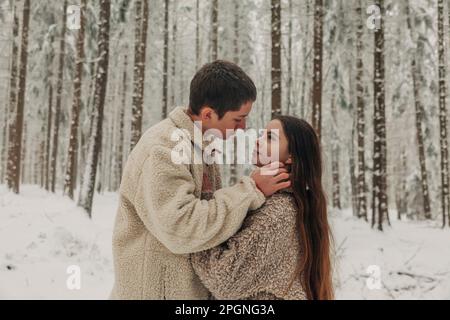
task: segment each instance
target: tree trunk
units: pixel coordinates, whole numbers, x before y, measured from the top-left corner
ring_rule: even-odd
[[[24,111],[26,88],[28,56],[28,40],[30,16],[30,0],[25,0],[23,7],[22,29],[21,42],[19,75],[18,82],[17,104],[11,114],[13,117],[9,130],[9,149],[7,166],[8,180],[8,185],[9,189],[18,194],[19,193],[21,172],[21,157],[23,134],[23,127]],[[15,81],[13,74],[10,81]],[[11,94],[15,94],[15,89]]]
[[[50,157],[51,147],[51,134],[52,130],[53,96],[53,85],[51,81],[50,79],[49,83],[48,94],[48,100],[47,123],[47,136],[46,143],[45,166],[45,189],[50,192],[50,176],[51,172],[50,163],[51,155]]]
[[[321,122],[322,114],[321,116],[322,102],[322,75],[323,41],[323,0],[315,0],[314,29],[314,41],[313,76],[312,105],[313,109],[312,114],[312,123],[320,139],[321,137]]]
[[[339,164],[339,144],[337,128],[338,126],[336,106],[336,83],[339,79],[338,74],[338,69],[336,65],[334,68],[334,77],[333,81],[332,90],[331,106],[333,134],[332,149],[332,186],[333,190],[332,194],[333,198],[333,208],[341,209],[340,194]]]
[[[423,205],[425,217],[427,219],[431,219],[431,214],[427,171],[426,166],[426,162],[422,124],[424,111],[420,96],[420,85],[419,80],[422,79],[420,69],[417,65],[417,56],[419,52],[423,52],[423,43],[418,43],[421,49],[418,48],[413,54],[411,61],[411,71],[413,82],[413,90],[415,105],[415,113],[416,135],[418,147],[418,152],[421,176],[421,181],[423,200]],[[409,7],[409,0],[406,6],[407,25],[410,32],[411,39],[413,43],[416,43]]]
[[[175,0],[173,3],[173,8],[172,13],[173,17],[172,28],[172,50],[171,57],[172,55],[171,78],[171,99],[170,106],[171,108],[175,107],[176,103],[177,103],[176,98],[176,94],[177,90],[175,84],[176,84],[177,74],[177,67],[176,69],[177,60],[177,14],[176,16],[177,8]]]
[[[18,59],[19,49],[18,45],[19,29],[19,21],[17,13],[17,6],[14,4],[13,31],[13,39],[12,46],[11,65],[9,91],[9,112],[5,116],[11,121],[6,121],[10,123],[8,133],[8,140],[6,168],[6,181],[9,189],[13,189],[16,174],[14,164],[16,160],[16,156],[14,153],[16,149],[15,147],[16,135],[15,125],[12,121],[16,115],[17,101],[17,85]]]
[[[358,218],[364,218],[367,222],[367,188],[365,176],[365,125],[364,98],[363,75],[364,66],[363,65],[363,22],[362,15],[361,0],[358,0],[358,5],[356,11],[358,22],[356,45],[357,55],[356,59],[357,71],[356,79],[357,115],[357,159],[358,163],[357,186],[357,214]]]
[[[218,0],[212,0],[211,24],[211,45],[212,49],[211,56],[211,60],[214,61],[218,59],[218,9],[219,11],[218,4]]]
[[[84,46],[85,26],[84,13],[86,6],[86,0],[81,0],[80,17],[80,28],[78,32],[76,51],[77,49],[77,59],[75,68],[75,72],[73,84],[74,90],[73,94],[72,117],[70,131],[68,155],[64,191],[72,200],[74,197],[74,190],[76,186],[76,178],[77,174],[76,170],[77,166],[78,142],[79,119],[82,97],[82,82],[84,58]]]
[[[7,131],[8,125],[9,111],[9,107],[8,103],[5,103],[4,107],[3,124],[2,122],[3,128],[1,146],[0,163],[1,161],[0,168],[0,184],[2,184],[6,177],[6,173],[7,153],[7,141],[8,129]]]
[[[196,34],[195,38],[196,54],[196,69],[197,71],[200,67],[200,60],[201,62],[200,53],[200,17],[199,0],[196,0]]]
[[[144,95],[145,75],[146,57],[147,35],[149,11],[148,1],[137,0],[135,4],[136,8],[135,15],[135,50],[134,73],[134,85],[132,115],[130,151],[132,150],[139,140],[142,133],[142,124]]]
[[[350,151],[349,162],[350,176],[351,188],[351,192],[352,208],[353,216],[357,216],[357,195],[356,191],[357,183],[357,178],[355,174],[355,152],[354,148],[355,142],[356,124],[356,119],[357,118],[353,117],[352,125],[351,140]]]
[[[239,64],[240,57],[239,42],[239,0],[234,0],[234,37],[233,41],[234,53],[233,61],[235,64]],[[238,180],[238,176],[237,151],[237,140],[236,135],[232,137],[233,141],[233,162],[230,166],[229,186],[232,186],[236,184]]]
[[[309,30],[309,26],[310,14],[309,16],[310,7],[309,0],[306,0],[306,10],[305,15],[306,15],[304,27],[306,30],[304,31],[305,35],[305,38],[302,50],[303,68],[302,74],[303,76],[301,93],[300,106],[300,117],[305,118],[306,111],[305,104],[305,96],[307,81],[306,75],[307,71],[308,64],[307,53],[308,48]]]
[[[281,114],[282,103],[281,92],[281,5],[280,0],[271,0],[271,66],[271,90],[272,94],[271,103],[271,114],[272,118],[280,114]]]
[[[63,7],[63,16],[61,28],[60,41],[59,64],[57,86],[56,99],[54,119],[54,127],[52,141],[51,170],[52,174],[51,179],[51,190],[54,194],[55,190],[56,182],[57,160],[59,143],[58,142],[59,138],[60,120],[61,109],[63,88],[64,72],[65,50],[65,37],[66,31],[67,9],[67,0],[65,0]]]
[[[289,0],[288,4],[289,6],[289,11],[288,32],[287,65],[288,80],[287,81],[287,99],[286,114],[290,114],[291,110],[292,98],[293,72],[292,67],[293,51],[292,53],[293,23],[292,24],[293,16],[292,14],[293,10],[292,0]]]
[[[164,37],[163,60],[163,90],[162,113],[162,119],[167,118],[168,112],[168,57],[169,35],[169,0],[165,0],[164,19]]]
[[[123,156],[124,147],[123,149],[124,139],[124,123],[125,111],[127,104],[127,70],[128,66],[127,55],[124,55],[124,65],[122,87],[122,103],[120,108],[119,121],[119,136],[118,141],[117,158],[116,163],[117,167],[116,171],[118,172],[119,179],[116,185],[116,190],[119,187],[121,180],[123,169],[123,162],[124,154]]]
[[[80,189],[80,195],[78,205],[86,210],[90,218],[92,214],[92,207],[99,154],[101,148],[102,138],[103,115],[108,77],[109,55],[109,43],[110,21],[110,16],[111,4],[109,0],[100,0],[99,33],[99,40],[98,38],[99,47],[98,51],[100,55],[97,67],[97,74],[95,83],[94,104],[93,102],[94,109],[92,134],[90,138],[89,149],[84,176],[83,183]]]
[[[20,173],[19,186],[26,183],[26,175],[25,168],[26,170],[25,162],[27,154],[28,149],[26,145],[27,137],[27,122],[23,122],[22,129],[22,137],[21,146],[20,151],[21,149],[20,156],[20,162],[21,166]]]
[[[384,19],[382,15],[380,18],[380,29],[376,30],[374,38],[374,127],[374,162],[373,185],[373,216],[377,220],[372,222],[372,227],[376,222],[378,230],[383,231],[383,223],[385,216],[388,220],[387,194],[386,159],[386,134],[385,111],[385,82],[384,59]],[[379,0],[377,3],[382,14],[384,14],[384,0]]]
[[[447,129],[446,91],[446,54],[445,49],[444,18],[444,0],[438,0],[438,42],[439,72],[439,108],[440,130],[440,144],[441,166],[441,191],[442,195],[441,202],[443,226],[445,228],[447,215],[450,215],[450,210],[449,206],[450,204],[448,168],[448,152]],[[449,225],[450,223],[450,216],[449,218]]]

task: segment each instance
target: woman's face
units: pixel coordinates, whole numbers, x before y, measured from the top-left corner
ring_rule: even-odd
[[[292,163],[291,157],[289,153],[289,147],[287,138],[283,129],[282,123],[278,120],[271,120],[267,125],[262,135],[257,139],[255,149],[254,148],[252,163],[259,167],[261,167],[275,160],[288,164]],[[275,158],[275,154],[278,148],[279,158],[277,159]]]

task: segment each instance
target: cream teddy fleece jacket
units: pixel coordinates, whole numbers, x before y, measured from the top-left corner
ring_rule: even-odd
[[[113,251],[115,282],[110,298],[115,299],[208,299],[209,293],[193,270],[189,254],[214,247],[225,241],[238,231],[248,211],[259,208],[265,202],[265,196],[257,189],[253,180],[245,176],[234,186],[221,189],[218,183],[219,168],[215,165],[195,164],[177,164],[172,161],[171,152],[178,142],[172,140],[173,130],[184,129],[193,138],[194,124],[183,108],[178,106],[166,119],[147,130],[131,153],[125,167],[120,188],[120,194],[113,236]],[[201,194],[204,169],[214,183],[215,192],[210,200],[201,200]],[[197,148],[203,150],[204,144],[192,140],[192,152]]]

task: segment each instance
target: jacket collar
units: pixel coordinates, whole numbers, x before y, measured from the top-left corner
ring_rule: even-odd
[[[183,107],[176,107],[168,116],[179,129],[186,130],[189,135],[189,138],[195,147],[196,147],[203,151],[209,143],[203,139],[203,135],[201,130],[192,120],[187,113],[187,108]]]

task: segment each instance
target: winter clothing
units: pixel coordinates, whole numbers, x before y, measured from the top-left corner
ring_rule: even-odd
[[[204,284],[212,293],[215,299],[253,299],[257,300],[272,299],[307,299],[298,276],[296,276],[291,288],[287,290],[301,256],[296,223],[297,210],[291,189],[285,189],[268,198],[265,204],[259,209],[249,213],[248,217],[245,219],[241,230],[227,241],[215,248],[192,254],[191,259],[194,269]]]
[[[188,148],[190,157],[194,157],[195,152],[202,152],[207,145],[202,139],[195,141],[194,131],[198,130],[183,108],[177,107],[166,119],[147,130],[131,153],[125,167],[120,188],[119,207],[117,213],[113,235],[113,251],[115,275],[115,283],[110,298],[115,299],[208,299],[209,293],[195,273],[192,267],[189,254],[214,247],[225,241],[239,230],[248,211],[257,209],[264,203],[265,197],[257,188],[253,180],[244,176],[236,186],[220,189],[220,175],[217,165],[195,164],[177,164],[173,157],[173,153],[180,144],[173,135],[181,129],[189,133]],[[211,181],[210,200],[201,199],[203,181],[207,178]]]

